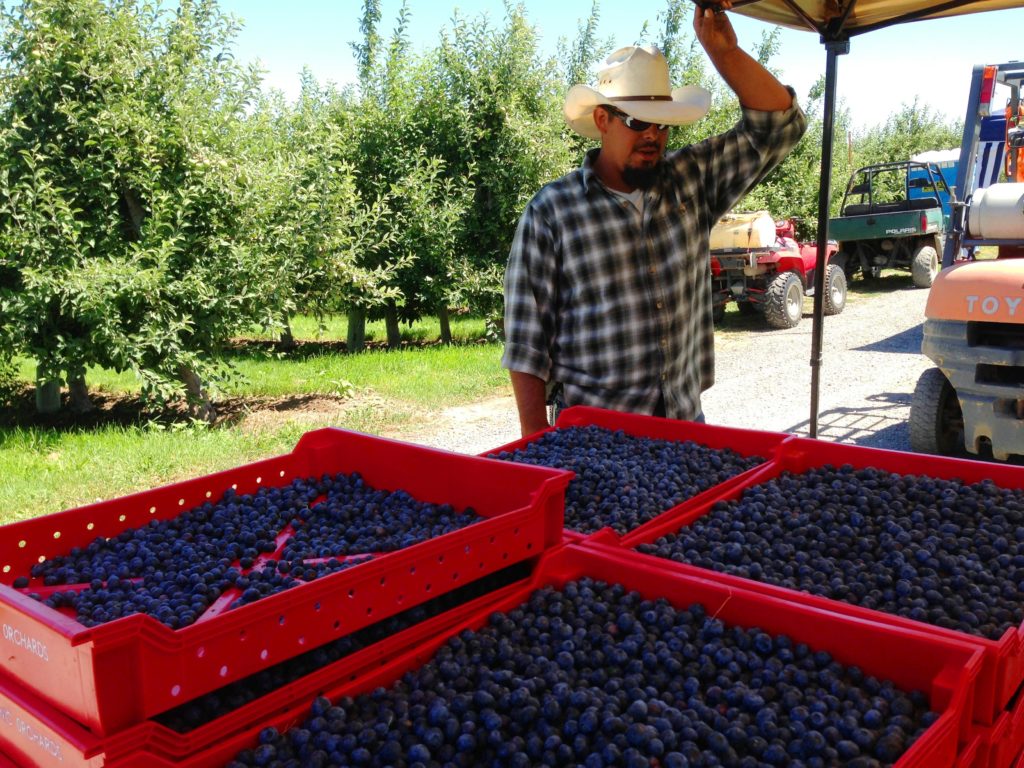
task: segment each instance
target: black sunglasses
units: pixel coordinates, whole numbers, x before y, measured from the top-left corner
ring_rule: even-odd
[[[653,125],[660,131],[666,130],[670,126],[667,124],[657,124],[645,121],[639,120],[617,109],[604,105],[602,106],[612,115],[619,118],[626,127],[635,132],[644,132]]]

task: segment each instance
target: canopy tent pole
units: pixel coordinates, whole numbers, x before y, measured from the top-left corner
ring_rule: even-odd
[[[838,56],[849,52],[849,39],[826,41],[826,69],[821,158],[821,171],[818,200],[817,252],[814,281],[812,343],[811,358],[811,400],[809,434],[811,438],[817,438],[818,426],[819,392],[822,355],[823,316],[827,247],[833,148]]]

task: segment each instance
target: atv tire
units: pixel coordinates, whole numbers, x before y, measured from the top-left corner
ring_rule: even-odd
[[[767,323],[773,328],[786,329],[794,327],[799,323],[802,316],[804,294],[800,278],[794,272],[785,272],[776,275],[769,285],[765,293],[765,315]]]
[[[713,304],[712,309],[712,319],[714,324],[717,324],[723,321],[726,313],[726,303],[724,302],[719,304]]]
[[[847,293],[847,282],[845,273],[839,265],[831,264],[827,267],[825,278],[825,288],[823,298],[823,313],[828,316],[841,314],[845,306]]]
[[[910,445],[914,452],[944,455],[956,455],[964,452],[964,426],[962,412],[955,389],[939,368],[929,368],[922,373],[916,385],[912,398],[910,414]]]
[[[922,245],[914,253],[911,265],[912,282],[916,288],[930,288],[939,269],[938,255],[934,246]]]

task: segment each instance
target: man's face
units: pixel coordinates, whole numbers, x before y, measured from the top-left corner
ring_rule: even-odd
[[[644,181],[650,177],[648,184],[636,183],[631,184],[638,187],[650,186],[654,179],[654,173],[666,149],[669,128],[660,128],[655,124],[649,124],[642,130],[634,130],[639,121],[632,120],[634,129],[626,125],[627,115],[615,109],[601,106],[595,110],[595,120],[602,134],[602,154],[627,180]]]

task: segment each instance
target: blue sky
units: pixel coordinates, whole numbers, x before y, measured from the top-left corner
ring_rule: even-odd
[[[839,95],[850,109],[856,127],[875,125],[915,97],[951,118],[961,119],[965,110],[971,70],[974,65],[1024,59],[1024,43],[1019,32],[1024,28],[1024,8],[897,26],[852,39],[850,53],[839,58]],[[355,67],[349,43],[360,39],[358,24],[362,8],[362,0],[220,0],[221,8],[241,18],[245,24],[237,39],[236,55],[243,61],[259,60],[265,69],[265,86],[282,89],[290,98],[298,91],[298,72],[307,64],[318,79],[342,84],[354,80]],[[440,29],[448,27],[455,10],[465,19],[486,15],[496,27],[502,23],[505,8],[501,0],[409,0],[412,45],[418,51],[435,45]],[[773,63],[783,71],[783,79],[802,96],[824,70],[825,53],[816,34],[783,30],[782,49]],[[527,18],[538,30],[543,51],[554,54],[559,38],[574,38],[580,21],[589,14],[592,0],[524,0]],[[651,30],[658,30],[658,14],[665,7],[663,0],[603,1],[600,10],[600,34],[620,46],[636,42],[646,19]],[[752,50],[766,24],[732,15],[742,47]],[[382,32],[391,34],[401,0],[383,0]]]

